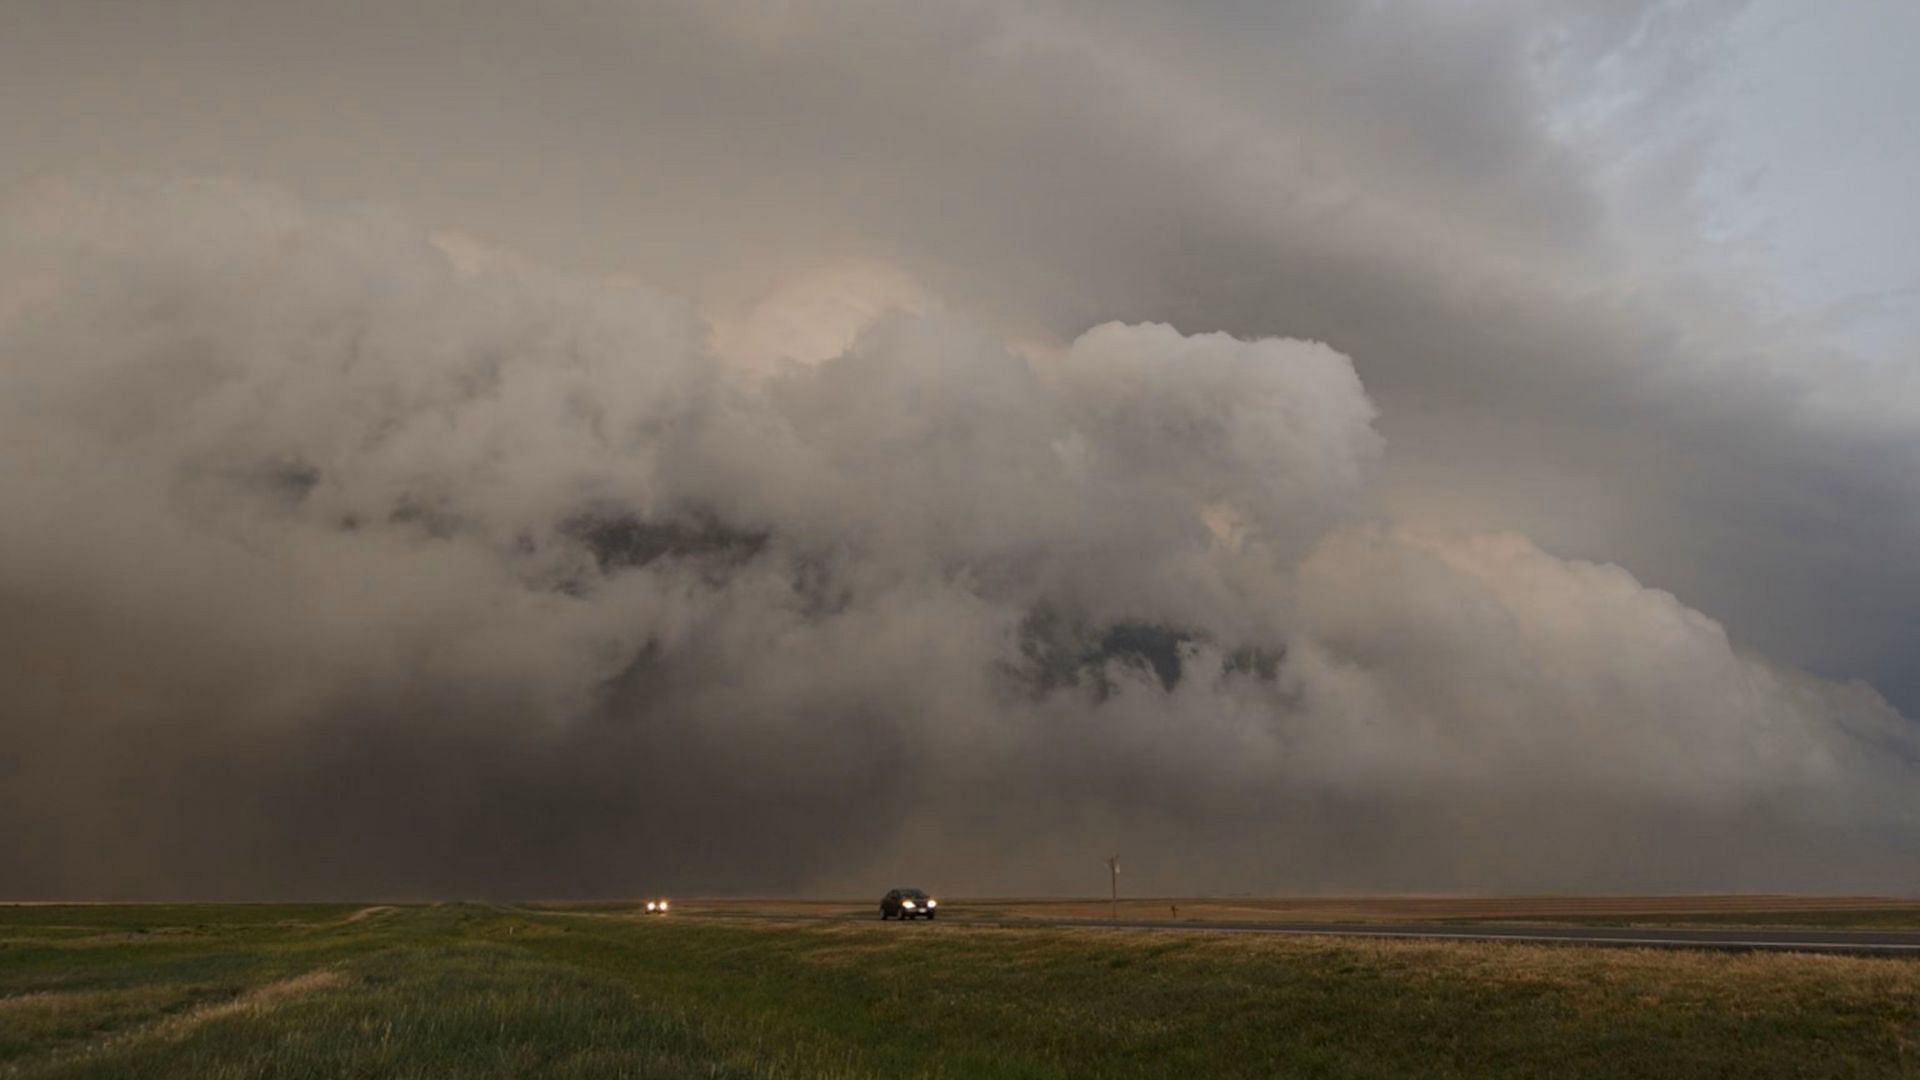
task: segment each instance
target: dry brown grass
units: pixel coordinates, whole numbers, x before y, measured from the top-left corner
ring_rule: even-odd
[[[255,988],[227,1001],[203,1005],[177,1017],[173,1017],[139,1033],[148,1037],[179,1037],[206,1023],[238,1015],[260,1015],[280,1007],[292,999],[345,984],[346,977],[337,970],[321,969],[284,979]]]
[[[36,1068],[63,1066],[114,1056],[144,1043],[181,1041],[208,1023],[236,1017],[259,1018],[298,998],[345,984],[346,976],[336,969],[319,969],[255,987],[227,1000],[209,1002],[133,1027],[107,1031],[90,1040],[58,1050],[35,1063]],[[58,1021],[68,1015],[101,1015],[136,1004],[149,1007],[183,990],[176,986],[159,986],[132,992],[152,999],[128,1000],[128,992],[23,995],[4,1000],[23,1012],[41,1012],[40,1022]]]
[[[392,905],[374,905],[365,907],[351,913],[341,923],[349,925],[362,922],[369,919],[390,915],[400,910]]]
[[[0,1023],[16,1029],[31,1026],[47,1026],[71,1016],[97,1016],[133,1009],[157,1009],[180,998],[182,992],[174,986],[142,986],[128,989],[76,991],[39,991],[0,997]]]

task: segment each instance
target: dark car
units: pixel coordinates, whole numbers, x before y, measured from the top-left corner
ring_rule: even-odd
[[[915,888],[897,888],[888,892],[881,902],[880,907],[883,920],[892,918],[909,919],[920,917],[931,919],[936,917],[938,901],[928,896],[923,890]]]

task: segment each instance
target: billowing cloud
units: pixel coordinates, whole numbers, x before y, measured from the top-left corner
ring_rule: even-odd
[[[1379,495],[1395,456],[1350,357],[1317,341],[1104,322],[1057,344],[1010,344],[994,319],[890,269],[773,290],[774,307],[719,317],[651,286],[566,276],[370,209],[322,209],[249,182],[52,180],[22,188],[0,211],[0,678],[0,809],[11,822],[0,877],[29,895],[320,895],[854,889],[903,873],[963,891],[1079,888],[1087,854],[1125,845],[1146,889],[1909,887],[1920,737],[1878,694],[1768,664],[1703,615],[1614,565],[1558,559],[1525,538],[1409,522]]]
[[[1322,340],[1355,360],[1394,448],[1374,491],[1400,513],[1471,529],[1518,530],[1557,552],[1618,564],[1706,609],[1770,654],[1838,678],[1867,678],[1910,711],[1920,707],[1909,614],[1920,604],[1920,463],[1908,363],[1841,356],[1773,302],[1778,283],[1744,281],[1699,233],[1740,177],[1702,184],[1714,137],[1692,93],[1710,76],[1738,87],[1750,73],[1720,70],[1730,37],[1766,36],[1733,0],[1351,3],[964,2],[930,5],[702,0],[419,0],[290,5],[241,0],[157,0],[139,5],[12,3],[0,48],[0,185],[87,169],[259,177],[315,200],[396,206],[438,233],[469,235],[583,276],[619,278],[688,299],[723,328],[722,351],[768,363],[845,346],[848,331],[881,307],[947,304],[1001,337],[1058,348],[1103,321],[1164,322],[1185,332]],[[1857,100],[1792,93],[1793,110],[1759,106],[1752,126],[1862,131],[1827,121],[1903,97],[1786,27],[1768,63],[1802,70],[1823,95],[1857,85]],[[1900,190],[1895,158],[1877,137],[1853,148],[1873,183],[1825,167],[1837,190]],[[1858,198],[1844,235],[1884,237],[1879,263],[1905,267],[1907,246]],[[1851,8],[1798,22],[1875,24],[1876,14]],[[1896,280],[1874,305],[1913,309]]]

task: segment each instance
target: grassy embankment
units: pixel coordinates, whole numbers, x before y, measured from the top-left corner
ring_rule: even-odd
[[[209,907],[0,907],[0,1076],[660,1076],[1543,1075],[1645,1076],[1894,1075],[1920,1070],[1920,963],[1892,960],[1484,945],[859,923],[806,925],[528,913],[475,907],[381,909]]]

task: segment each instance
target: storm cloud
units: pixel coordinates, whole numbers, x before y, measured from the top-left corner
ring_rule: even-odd
[[[1891,885],[1862,854],[1907,843],[1916,742],[1909,724],[1871,692],[1776,669],[1734,648],[1719,625],[1615,567],[1557,560],[1516,535],[1425,535],[1380,522],[1367,497],[1387,451],[1352,361],[1324,344],[1103,323],[1058,350],[1017,350],[952,313],[878,313],[840,353],[765,367],[726,359],[686,304],[642,288],[578,281],[445,244],[384,212],[316,210],[253,184],[111,180],[36,184],[4,213],[6,468],[0,476],[11,751],[9,879],[45,892],[315,894],[838,888],[896,868],[985,888],[1071,888],[1073,850],[1122,842],[1143,855],[1145,882],[1206,888],[1764,883]]]

